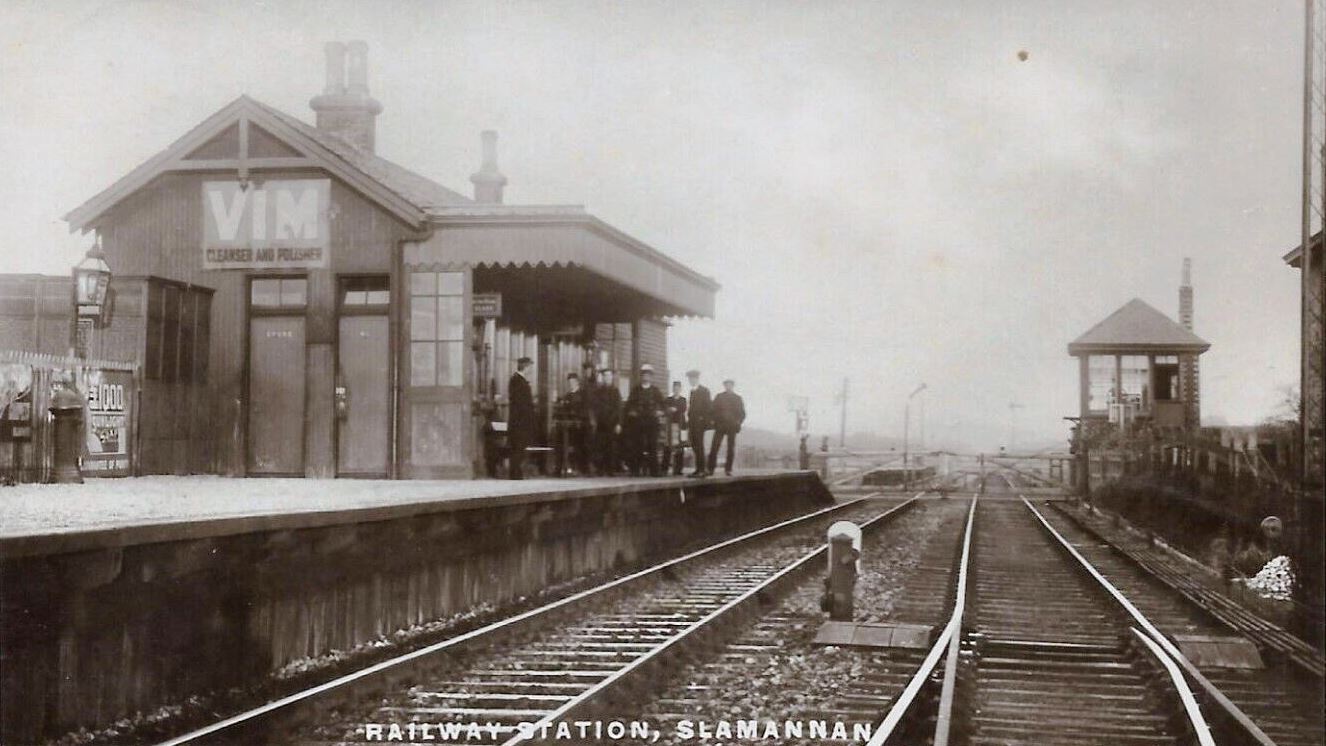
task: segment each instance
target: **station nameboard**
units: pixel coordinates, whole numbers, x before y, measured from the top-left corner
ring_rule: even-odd
[[[238,181],[208,181],[202,183],[202,206],[204,217],[203,268],[212,270],[239,269],[295,269],[327,267],[330,248],[329,208],[330,204],[330,179],[306,179],[302,180],[272,180],[242,188]]]
[[[502,293],[473,293],[471,306],[473,318],[499,318],[502,314]]]

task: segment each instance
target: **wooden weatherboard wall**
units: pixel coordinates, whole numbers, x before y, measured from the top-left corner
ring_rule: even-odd
[[[392,264],[399,242],[415,235],[407,225],[338,180],[330,180],[329,251],[325,267],[272,271],[203,269],[204,211],[203,183],[233,178],[217,172],[167,172],[100,215],[96,224],[109,264],[117,275],[150,275],[212,289],[207,391],[210,410],[204,416],[215,432],[214,471],[229,475],[246,474],[246,459],[249,308],[249,285],[251,277],[306,276],[308,299],[305,313],[305,387],[304,474],[311,477],[332,477],[336,471],[334,404],[338,276],[372,274],[391,276],[391,294],[397,298],[402,290]],[[254,174],[253,180],[327,179],[327,174],[314,169]],[[397,335],[393,316],[391,336]]]

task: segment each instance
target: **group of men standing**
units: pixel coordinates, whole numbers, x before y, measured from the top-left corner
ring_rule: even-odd
[[[560,462],[564,459],[580,474],[611,476],[627,472],[636,476],[682,475],[685,448],[693,450],[695,466],[689,477],[705,477],[715,473],[720,446],[726,442],[725,474],[732,475],[736,437],[745,418],[744,400],[735,392],[735,381],[723,380],[724,390],[714,397],[701,382],[700,370],[687,371],[688,391],[684,391],[680,381],[674,382],[668,395],[653,383],[654,368],[646,363],[640,367],[638,380],[624,401],[611,369],[586,366],[584,377],[573,372],[567,376],[567,393],[557,401],[553,414]],[[521,478],[524,449],[532,442],[535,416],[531,387],[526,377],[531,361],[522,357],[509,385],[510,408],[508,427],[510,454],[509,471],[511,478]],[[705,432],[714,432],[711,447],[706,451]]]

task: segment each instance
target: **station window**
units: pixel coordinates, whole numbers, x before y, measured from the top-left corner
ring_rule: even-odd
[[[251,281],[250,298],[251,305],[256,308],[300,308],[307,305],[307,278],[256,278]]]
[[[363,309],[389,306],[390,300],[389,280],[385,277],[353,277],[342,279],[340,287],[340,305],[346,309]]]
[[[410,332],[411,386],[461,386],[463,381],[465,311],[464,306],[464,272],[412,272],[410,276]]]

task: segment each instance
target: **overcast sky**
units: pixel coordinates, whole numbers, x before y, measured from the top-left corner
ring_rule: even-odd
[[[1193,256],[1197,332],[1213,344],[1202,363],[1204,417],[1249,424],[1271,412],[1298,375],[1298,279],[1279,257],[1298,240],[1302,14],[1298,0],[1175,0],[1135,2],[632,2],[572,3],[51,1],[0,1],[0,271],[66,273],[88,241],[69,234],[61,217],[243,92],[311,121],[307,101],[323,87],[323,41],[367,39],[370,88],[385,108],[377,127],[378,153],[465,193],[479,160],[479,130],[496,128],[509,203],[574,203],[721,282],[716,320],[677,321],[669,343],[672,368],[701,367],[711,381],[734,376],[756,426],[791,431],[788,395],[810,396],[814,432],[837,432],[834,394],[844,376],[852,378],[849,429],[900,433],[904,397],[923,380],[928,434],[992,448],[1008,439],[1011,418],[1022,443],[1062,438],[1062,415],[1076,414],[1076,368],[1065,344],[1134,296],[1175,317],[1182,256]]]

